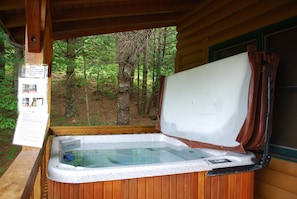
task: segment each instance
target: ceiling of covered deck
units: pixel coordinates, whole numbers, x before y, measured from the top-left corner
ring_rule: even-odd
[[[47,5],[51,15],[50,20],[52,25],[53,39],[58,40],[77,37],[117,32],[153,28],[172,26],[176,25],[179,18],[185,14],[191,12],[199,0],[1,0],[0,7],[0,24],[4,30],[10,37],[11,40],[20,44],[24,44],[25,40],[26,12],[28,13],[37,8],[27,7],[34,4],[35,1],[43,2],[47,1]]]

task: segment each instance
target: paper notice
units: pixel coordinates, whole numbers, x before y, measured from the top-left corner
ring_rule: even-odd
[[[41,148],[43,144],[45,134],[48,120],[48,114],[42,113],[39,114],[35,113],[24,112],[20,112],[18,118],[13,141],[13,144],[25,146],[28,146]]]

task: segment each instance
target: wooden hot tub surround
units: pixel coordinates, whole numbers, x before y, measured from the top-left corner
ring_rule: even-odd
[[[55,199],[61,198],[66,199],[80,199],[82,198],[95,199],[99,198],[104,199],[240,199],[252,199],[254,192],[254,172],[248,172],[211,177],[206,175],[206,172],[194,172],[192,173],[178,174],[172,175],[141,178],[121,180],[76,184],[62,183],[49,180],[48,199]]]
[[[95,199],[99,198],[106,199],[179,199],[252,199],[254,194],[254,171],[233,174],[214,176],[207,176],[207,172],[197,172],[160,176],[120,180],[98,182],[73,184],[69,183],[64,183],[48,180],[48,199],[56,199],[60,198],[67,199],[82,199],[80,198]],[[69,132],[73,135],[92,135],[138,133],[156,133],[160,132],[152,126],[139,126],[133,127],[129,126],[89,127],[78,127],[75,128],[71,127],[50,127],[50,133],[57,136],[70,135]]]

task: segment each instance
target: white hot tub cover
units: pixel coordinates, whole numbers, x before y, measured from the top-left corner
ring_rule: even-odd
[[[254,129],[258,96],[261,69],[261,52],[257,51],[253,48],[249,48],[247,52],[236,55],[181,72],[175,74],[166,78],[161,85],[159,120],[157,127],[163,133],[181,140],[193,147],[203,147],[228,150],[239,152],[245,152],[244,145],[249,142],[253,134]]]

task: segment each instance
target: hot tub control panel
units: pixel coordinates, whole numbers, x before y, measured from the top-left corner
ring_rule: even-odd
[[[208,160],[210,163],[215,164],[219,164],[233,162],[231,160],[227,159],[217,159],[213,160]]]

